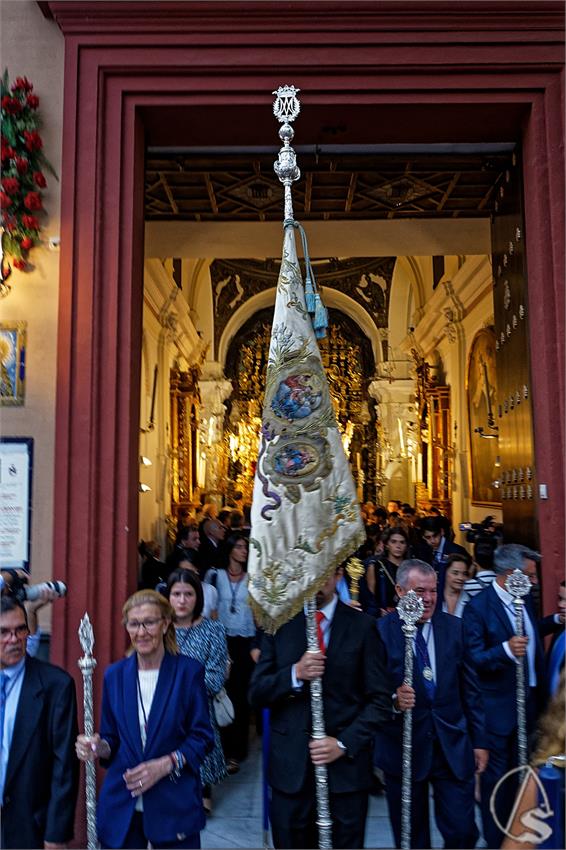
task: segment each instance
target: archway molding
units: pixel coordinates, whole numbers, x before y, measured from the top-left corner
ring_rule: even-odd
[[[54,563],[60,565],[59,577],[74,587],[53,623],[52,659],[71,668],[76,657],[76,626],[86,609],[97,624],[98,676],[126,645],[119,608],[137,582],[138,464],[144,227],[143,168],[148,127],[161,139],[173,129],[172,110],[182,117],[192,136],[200,131],[210,144],[235,143],[275,143],[270,93],[281,83],[280,68],[292,71],[293,83],[303,91],[303,141],[312,115],[335,117],[355,106],[367,117],[359,132],[386,144],[518,139],[522,142],[531,341],[538,354],[532,361],[537,476],[551,497],[537,503],[545,570],[561,575],[564,502],[564,356],[563,60],[564,8],[558,0],[521,3],[511,16],[508,2],[410,3],[336,2],[240,3],[100,3],[51,1],[41,7],[57,21],[65,36],[65,97],[64,101],[56,448],[54,502]],[[206,108],[202,126],[191,125],[192,108]],[[557,580],[544,586],[550,604]],[[226,121],[218,121],[219,110],[225,110]],[[557,416],[546,415],[552,405]]]

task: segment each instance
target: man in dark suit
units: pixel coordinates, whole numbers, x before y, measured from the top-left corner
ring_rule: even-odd
[[[203,579],[209,569],[217,569],[225,567],[227,563],[226,550],[224,543],[226,535],[226,528],[218,519],[212,518],[207,518],[202,525],[201,538],[196,562],[199,569],[199,574]]]
[[[481,804],[484,836],[490,849],[500,847],[504,835],[496,824],[490,810],[490,800],[498,780],[518,765],[517,738],[516,671],[517,664],[524,664],[525,674],[527,726],[528,734],[534,730],[537,717],[544,705],[544,655],[531,595],[525,597],[523,638],[516,636],[513,598],[505,588],[506,579],[516,569],[522,570],[534,587],[538,582],[537,565],[540,559],[539,554],[521,545],[507,544],[497,548],[494,554],[494,566],[496,577],[493,583],[469,602],[464,609],[463,624],[466,651],[478,674],[484,700],[490,757],[489,763],[481,778]],[[501,824],[506,825],[515,797],[516,788],[512,778],[501,784],[495,801],[497,816]]]
[[[312,848],[318,846],[314,774],[313,765],[327,765],[333,830],[333,847],[338,848],[363,848],[369,789],[372,782],[371,746],[378,724],[386,721],[391,713],[390,684],[388,674],[378,658],[375,625],[370,617],[339,601],[335,592],[339,571],[329,579],[317,595],[317,604],[320,623],[319,642],[325,647],[324,652],[307,652],[305,617],[302,612],[280,628],[274,636],[263,635],[260,658],[252,678],[249,697],[255,708],[268,707],[272,710],[268,780],[271,787],[270,816],[274,846],[280,848]],[[312,727],[309,682],[322,674],[326,738],[310,741]]]
[[[476,674],[465,659],[460,620],[435,609],[437,593],[437,575],[432,566],[418,559],[405,560],[398,568],[396,590],[400,598],[413,589],[421,598],[425,606],[414,643],[413,687],[403,683],[404,677],[405,637],[397,611],[377,621],[380,657],[392,675],[394,713],[389,723],[379,728],[375,743],[375,763],[384,773],[391,822],[397,847],[401,847],[401,804],[403,711],[413,709],[413,751],[411,829],[411,848],[429,848],[431,844],[429,817],[429,785],[434,789],[435,818],[447,848],[474,848],[478,837],[474,816],[474,773],[483,771],[488,760],[483,704]]]
[[[438,596],[442,601],[444,592],[444,583],[447,557],[453,554],[467,555],[466,550],[460,545],[449,540],[445,533],[448,521],[445,517],[437,516],[428,516],[419,522],[419,527],[423,542],[416,552],[418,558],[432,565],[438,574]]]
[[[28,627],[24,606],[12,597],[2,595],[0,624],[0,794],[2,799],[1,844],[2,848],[63,848],[72,837],[78,786],[78,762],[75,756],[74,744],[77,733],[77,712],[74,682],[66,672],[59,668],[26,655]]]

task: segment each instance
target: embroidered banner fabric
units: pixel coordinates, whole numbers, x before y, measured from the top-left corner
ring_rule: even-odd
[[[334,570],[364,542],[365,534],[353,480],[332,406],[327,381],[309,314],[306,308],[304,290],[297,256],[293,226],[285,226],[282,263],[278,282],[267,372],[261,435],[252,502],[249,565],[249,592],[258,624],[271,633],[301,610],[305,600],[316,592]]]

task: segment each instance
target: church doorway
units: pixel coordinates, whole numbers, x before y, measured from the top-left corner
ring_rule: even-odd
[[[302,139],[318,141],[315,125],[340,131],[339,113],[350,130],[352,143],[393,144],[520,143],[526,203],[524,211],[530,347],[537,352],[530,365],[534,418],[536,473],[535,495],[544,561],[559,576],[564,489],[557,457],[563,458],[563,416],[548,417],[545,410],[561,404],[563,357],[562,188],[561,129],[562,9],[545,1],[501,24],[507,5],[495,3],[476,20],[474,2],[440,10],[437,3],[422,4],[416,25],[400,6],[360,4],[355,15],[332,3],[321,26],[319,4],[264,4],[256,16],[257,4],[226,4],[225,15],[211,14],[206,4],[167,4],[166,16],[140,3],[137,17],[130,3],[86,4],[50,2],[46,5],[65,34],[67,52],[64,139],[55,506],[55,562],[75,589],[53,631],[54,661],[70,665],[76,645],[76,625],[85,609],[108,624],[100,634],[99,668],[103,670],[123,640],[119,606],[135,583],[138,520],[140,369],[142,338],[144,246],[144,155],[149,144],[166,145],[183,135],[183,145],[273,145],[269,92],[282,82],[280,70],[304,92]],[[525,464],[514,463],[506,487],[526,487]],[[204,256],[191,235],[193,250],[179,255],[163,245],[157,257]],[[348,252],[310,246],[314,257],[350,256]],[[412,251],[410,256],[445,256],[430,247]],[[390,248],[364,252],[361,256],[399,256]],[[291,43],[283,43],[280,32],[294,32]],[[238,232],[231,231],[232,246],[241,243]],[[98,566],[85,574],[84,562]],[[354,17],[357,37],[350,38]]]

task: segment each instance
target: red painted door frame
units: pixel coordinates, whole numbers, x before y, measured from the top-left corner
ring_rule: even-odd
[[[302,88],[303,113],[326,104],[337,111],[354,103],[375,117],[376,143],[387,137],[379,119],[392,109],[430,109],[430,123],[412,128],[413,140],[454,140],[459,128],[445,119],[449,106],[455,117],[475,108],[480,116],[479,137],[496,110],[505,129],[505,115],[524,114],[522,134],[526,204],[526,228],[537,478],[548,486],[549,499],[537,504],[544,566],[547,610],[563,567],[564,461],[564,331],[563,4],[558,0],[521,3],[493,0],[486,2],[337,2],[311,3],[111,3],[51,2],[41,4],[44,13],[55,18],[66,38],[62,196],[62,230],[57,401],[54,564],[71,589],[60,616],[53,620],[52,660],[73,669],[79,650],[76,632],[81,615],[88,610],[95,624],[100,672],[125,646],[119,608],[135,584],[137,534],[139,389],[143,271],[143,168],[144,124],[165,107],[212,109],[226,144],[238,133],[238,122],[221,126],[223,109],[251,107],[270,115],[272,89],[286,81]]]

